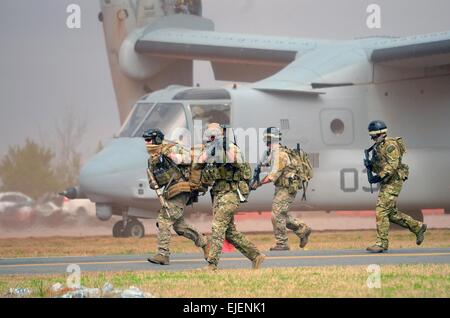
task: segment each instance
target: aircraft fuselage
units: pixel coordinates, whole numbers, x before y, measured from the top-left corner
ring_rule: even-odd
[[[433,78],[408,80],[325,89],[323,95],[269,93],[241,86],[224,90],[230,98],[201,99],[183,99],[182,93],[190,88],[173,87],[151,94],[140,101],[133,111],[142,104],[148,104],[147,114],[132,129],[128,129],[128,136],[119,137],[86,165],[81,174],[81,190],[93,201],[99,205],[121,207],[112,213],[128,208],[128,213],[137,217],[154,218],[159,208],[159,203],[154,193],[149,189],[146,175],[147,155],[140,133],[145,127],[145,118],[149,118],[159,105],[177,104],[186,116],[175,113],[177,121],[191,132],[195,129],[193,119],[198,108],[213,106],[219,109],[229,107],[229,125],[242,132],[238,136],[238,144],[252,164],[259,160],[266,149],[261,137],[264,128],[272,126],[281,127],[283,134],[283,144],[294,148],[298,142],[309,154],[314,166],[314,175],[307,192],[307,201],[301,201],[299,194],[293,206],[294,210],[350,210],[373,209],[376,203],[376,192],[371,194],[363,164],[363,150],[372,145],[366,127],[371,120],[382,119],[387,123],[390,135],[404,138],[408,151],[403,160],[410,168],[410,176],[403,189],[399,202],[399,207],[407,210],[419,210],[423,208],[443,208],[450,211],[450,129],[448,125],[450,121],[450,76]],[[247,204],[241,204],[240,211],[270,211],[274,189],[272,185],[267,185],[251,193]],[[211,212],[210,196],[206,195],[193,207],[188,207],[188,212]],[[254,131],[257,135],[255,149]]]

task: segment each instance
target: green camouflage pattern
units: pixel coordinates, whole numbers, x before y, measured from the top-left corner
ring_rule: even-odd
[[[207,243],[206,238],[194,227],[186,223],[183,215],[184,209],[189,198],[189,194],[183,193],[167,201],[170,208],[169,211],[169,215],[164,209],[160,209],[157,220],[158,234],[157,236],[158,254],[169,256],[170,252],[169,246],[171,238],[171,226],[174,230],[179,236],[183,236],[188,239],[193,241],[197,247],[204,247]]]
[[[254,244],[249,241],[242,233],[238,232],[234,223],[234,215],[238,208],[240,203],[238,195],[236,191],[231,191],[229,192],[220,192],[216,194],[213,204],[213,212],[212,231],[208,261],[212,265],[217,266],[219,262],[223,244],[225,239],[229,242],[246,257],[252,261],[259,255],[261,254]]]
[[[404,182],[408,177],[409,170],[407,165],[402,163],[402,157],[406,150],[401,138],[394,138],[388,137],[376,145],[373,168],[374,172],[383,178],[380,189],[377,202],[376,211],[377,238],[376,245],[387,249],[389,244],[388,237],[390,222],[394,223],[408,229],[415,234],[420,230],[422,223],[414,219],[408,215],[398,211],[397,206],[397,201]]]
[[[272,206],[272,223],[277,246],[287,246],[288,242],[287,229],[291,230],[300,238],[302,238],[308,228],[306,224],[295,218],[289,215],[290,207],[294,200],[296,196],[296,192],[291,193],[288,188],[282,187],[275,187],[275,193]]]
[[[398,197],[401,191],[402,187],[404,181],[397,177],[393,177],[387,183],[382,183],[377,201],[376,212],[377,238],[376,245],[380,246],[387,249],[389,245],[388,238],[390,222],[394,223],[410,230],[412,233],[417,234],[423,223],[413,219],[412,217],[399,211],[396,206]]]

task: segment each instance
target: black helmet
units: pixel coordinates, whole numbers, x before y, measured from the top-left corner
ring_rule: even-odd
[[[280,141],[282,133],[280,131],[277,127],[268,127],[263,134],[263,137],[265,142],[270,141]]]
[[[162,144],[162,143],[164,139],[164,135],[161,130],[157,129],[149,129],[145,131],[142,137],[147,141],[148,140],[152,140],[154,144],[158,144],[156,145]]]
[[[379,120],[375,120],[370,123],[368,128],[369,132],[370,135],[373,136],[385,133],[387,133],[388,130],[386,125],[383,121]]]

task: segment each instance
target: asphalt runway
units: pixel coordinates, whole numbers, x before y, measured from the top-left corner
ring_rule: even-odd
[[[173,254],[171,258],[171,264],[167,266],[154,265],[147,261],[148,255],[95,256],[89,257],[26,258],[18,259],[0,259],[0,275],[65,274],[69,264],[78,264],[82,271],[94,271],[98,272],[111,271],[175,271],[190,270],[203,267],[207,264],[200,254]],[[373,254],[360,250],[326,250],[304,251],[266,252],[267,258],[263,264],[263,268],[315,266],[330,266],[335,265],[339,266],[381,264],[450,264],[450,248],[419,248],[414,249],[389,250],[389,252],[380,254]],[[238,253],[223,253],[219,268],[227,269],[250,268],[251,262]]]

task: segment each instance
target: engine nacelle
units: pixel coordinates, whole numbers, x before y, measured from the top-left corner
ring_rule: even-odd
[[[122,72],[126,74],[129,77],[136,80],[145,80],[150,78],[161,72],[169,63],[169,60],[162,58],[155,58],[157,57],[150,58],[136,52],[135,49],[136,43],[143,34],[145,28],[136,30],[130,33],[123,42],[120,48],[119,55],[119,64]]]

